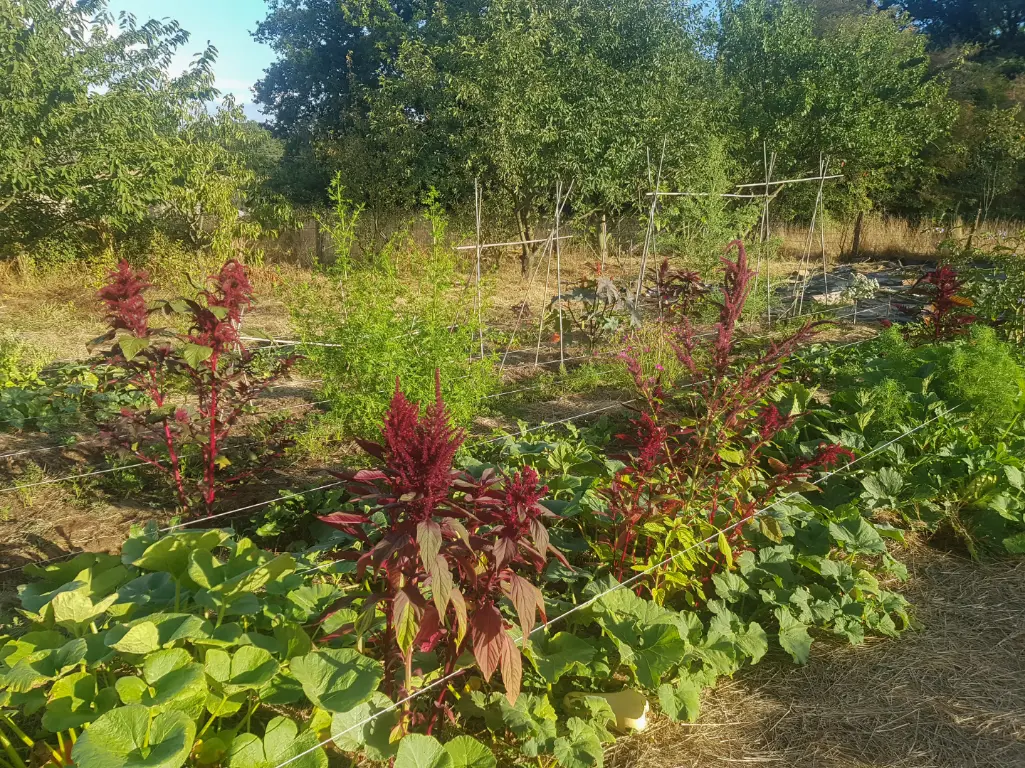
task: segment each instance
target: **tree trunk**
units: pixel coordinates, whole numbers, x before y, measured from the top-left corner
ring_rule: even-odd
[[[852,240],[851,258],[855,260],[860,256],[862,229],[863,225],[864,211],[859,211],[855,222]]]
[[[533,246],[526,243],[533,239],[532,231],[525,205],[517,205],[516,210],[516,216],[521,242],[521,270],[524,277],[529,276],[531,267],[532,258],[535,250]]]

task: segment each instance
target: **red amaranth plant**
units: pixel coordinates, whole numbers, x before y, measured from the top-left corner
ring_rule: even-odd
[[[923,319],[927,326],[931,326],[934,340],[948,339],[965,332],[968,325],[974,322],[976,316],[962,312],[963,308],[972,306],[971,300],[959,294],[964,285],[955,269],[947,264],[928,273],[918,280],[912,288],[913,292],[921,286],[929,286],[929,290],[931,301],[924,311]]]
[[[240,262],[228,261],[197,297],[146,303],[145,292],[151,287],[146,274],[122,261],[99,293],[111,329],[91,345],[115,342],[103,355],[116,372],[106,386],[141,390],[150,401],[141,407],[123,408],[119,418],[103,426],[101,434],[114,446],[169,476],[181,509],[188,514],[201,509],[210,515],[222,490],[247,479],[280,455],[287,442],[277,436],[282,423],[238,453],[228,451],[229,440],[243,415],[251,410],[253,400],[288,371],[296,359],[293,355],[280,360],[268,374],[259,374],[253,354],[239,340],[239,326],[244,312],[252,303],[252,287]],[[152,326],[150,320],[155,313],[171,316],[188,330]],[[177,394],[185,382],[185,395]]]
[[[705,577],[718,566],[719,559],[730,560],[743,545],[744,527],[781,489],[808,481],[819,467],[831,465],[848,452],[836,446],[823,447],[814,457],[786,463],[766,456],[765,449],[794,422],[794,414],[783,414],[768,398],[781,368],[798,345],[812,337],[821,323],[811,323],[753,355],[740,351],[736,331],[753,279],[743,244],[736,240],[737,260],[721,259],[725,270],[718,319],[708,342],[702,345],[686,317],[671,329],[673,351],[690,375],[675,392],[665,392],[660,374],[646,376],[638,359],[628,351],[622,355],[643,403],[639,416],[631,421],[633,434],[619,436],[636,447],[612,482],[606,522],[612,527],[605,540],[616,577],[623,578],[631,568],[657,566],[651,593],[660,600],[670,592],[683,590],[692,601],[702,600],[701,579],[686,574],[704,569]],[[719,555],[705,558],[692,544],[720,531]]]
[[[505,478],[489,468],[479,478],[453,467],[454,457],[463,440],[463,432],[453,428],[436,379],[436,401],[422,414],[419,405],[409,402],[398,385],[382,430],[383,443],[360,442],[366,452],[382,461],[382,468],[336,473],[346,481],[354,499],[343,509],[319,519],[365,543],[361,553],[354,553],[359,578],[368,578],[372,591],[358,619],[339,633],[373,626],[378,610],[384,614],[384,629],[370,640],[384,662],[386,690],[395,698],[411,694],[417,677],[416,654],[435,653],[443,660],[444,674],[451,674],[468,641],[485,682],[499,670],[509,699],[516,702],[522,674],[520,653],[498,604],[504,598],[510,603],[524,633],[533,629],[536,615],[545,616],[542,592],[522,574],[542,571],[550,554],[563,558],[550,544],[543,519],[555,516],[540,503],[546,491],[531,468]],[[406,729],[428,719],[430,732],[442,715],[450,714],[447,688],[441,690],[430,713],[406,709],[401,728]],[[377,527],[372,520],[381,513],[387,522]]]

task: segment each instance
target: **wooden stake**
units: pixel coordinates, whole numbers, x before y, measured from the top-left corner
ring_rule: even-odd
[[[482,193],[479,183],[479,179],[475,179],[475,202],[476,224],[476,305],[481,361],[485,357],[484,342],[484,328],[482,310],[481,265],[481,257],[482,253],[481,242],[482,216],[481,210],[482,206]]]
[[[557,275],[557,289],[559,300],[559,334],[560,356],[560,371],[564,370],[565,357],[564,352],[563,302],[562,297],[561,266],[561,242],[559,238],[561,212],[562,184],[561,180],[557,182],[556,193],[555,218],[555,234],[556,238],[555,242]]]

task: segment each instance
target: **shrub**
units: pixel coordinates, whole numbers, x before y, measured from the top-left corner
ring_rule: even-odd
[[[374,436],[388,408],[393,382],[400,377],[407,396],[415,402],[430,404],[434,395],[434,371],[440,370],[448,409],[457,424],[468,424],[497,382],[491,358],[481,359],[469,287],[460,285],[457,263],[445,239],[445,222],[435,204],[426,211],[432,234],[430,246],[423,250],[405,237],[394,240],[376,265],[359,265],[346,273],[328,272],[331,286],[318,292],[316,283],[298,287],[288,299],[293,320],[304,340],[317,343],[306,347],[313,369],[324,379],[323,392],[332,402],[328,418],[353,435]]]
[[[105,385],[114,391],[133,390],[144,393],[147,403],[123,408],[119,416],[104,425],[103,436],[112,444],[163,473],[170,481],[183,512],[211,512],[221,491],[251,476],[281,454],[284,446],[268,434],[237,451],[230,451],[230,438],[256,397],[288,371],[296,358],[284,357],[271,372],[260,375],[255,357],[240,341],[238,331],[244,311],[252,304],[252,288],[241,263],[229,260],[196,297],[189,299],[161,300],[148,305],[144,293],[151,287],[145,274],[122,262],[99,294],[111,329],[93,344],[114,343],[104,354],[116,373]],[[154,313],[169,316],[175,324],[157,328],[150,323]]]

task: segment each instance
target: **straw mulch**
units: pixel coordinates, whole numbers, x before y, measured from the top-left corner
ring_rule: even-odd
[[[922,548],[909,554],[912,577],[908,592],[921,628],[896,641],[876,640],[858,649],[816,643],[810,663],[804,668],[769,660],[708,692],[699,722],[692,725],[656,722],[644,735],[622,741],[611,749],[606,763],[617,768],[716,768],[736,765],[849,768],[957,768],[1025,766],[1025,560],[980,564]]]

